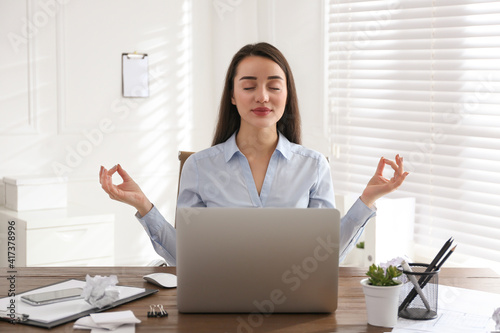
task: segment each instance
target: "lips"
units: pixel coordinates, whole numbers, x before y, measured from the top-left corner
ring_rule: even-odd
[[[251,110],[251,111],[258,116],[264,116],[270,113],[271,111],[272,110],[266,107],[258,107]]]

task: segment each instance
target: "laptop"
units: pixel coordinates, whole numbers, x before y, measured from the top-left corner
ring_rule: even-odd
[[[280,208],[178,208],[176,224],[177,232],[177,291],[178,311],[185,313],[331,313],[337,309],[340,215],[337,209]]]

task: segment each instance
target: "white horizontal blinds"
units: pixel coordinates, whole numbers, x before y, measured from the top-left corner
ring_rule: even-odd
[[[415,240],[418,244],[439,247],[452,235],[460,244],[460,253],[500,262],[500,126],[500,1],[439,0],[397,1],[364,1],[330,0],[328,7],[329,63],[329,84],[331,135],[333,153],[333,174],[336,191],[340,193],[360,193],[373,173],[380,156],[393,158],[397,152],[404,156],[406,167],[411,173],[402,189],[392,196],[413,196],[417,197]]]

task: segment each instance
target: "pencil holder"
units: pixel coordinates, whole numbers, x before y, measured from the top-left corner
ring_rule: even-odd
[[[439,270],[426,272],[429,265],[417,263],[409,264],[411,271],[407,271],[400,267],[403,273],[400,278],[403,284],[400,293],[400,304],[398,313],[400,317],[417,320],[427,320],[437,318],[438,294],[438,276]]]

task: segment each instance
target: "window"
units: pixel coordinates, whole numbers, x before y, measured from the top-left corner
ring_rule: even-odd
[[[329,127],[334,159],[332,164],[335,190],[339,193],[360,193],[373,173],[380,156],[393,158],[397,152],[404,156],[406,169],[411,172],[402,189],[393,194],[394,198],[412,196],[416,198],[415,242],[417,247],[428,249],[432,255],[452,235],[459,245],[454,255],[454,262],[483,259],[500,263],[500,249],[498,242],[500,235],[500,1],[449,0],[389,1],[382,0],[368,1],[328,0]]]

